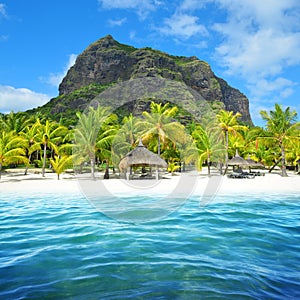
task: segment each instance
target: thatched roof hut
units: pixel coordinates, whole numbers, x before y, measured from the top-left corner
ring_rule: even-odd
[[[265,166],[261,163],[257,162],[254,160],[250,158],[250,156],[248,156],[248,158],[246,160],[248,163],[250,168],[251,167],[254,168],[252,167],[260,168],[258,167],[263,167]]]
[[[236,151],[236,155],[230,160],[228,161],[228,165],[235,166],[247,166],[251,165],[246,161],[248,160],[246,160],[240,156],[239,157],[238,151]]]
[[[143,166],[158,167],[167,168],[167,164],[165,160],[164,160],[156,154],[150,151],[143,145],[141,139],[139,143],[139,144],[136,148],[131,151],[123,158],[121,160],[119,164],[119,168],[121,172],[124,172],[131,167],[145,167]]]

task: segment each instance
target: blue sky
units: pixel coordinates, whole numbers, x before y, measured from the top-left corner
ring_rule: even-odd
[[[216,75],[223,78],[232,86],[237,88],[247,96],[250,102],[250,111],[255,125],[263,125],[258,112],[263,109],[271,110],[276,102],[295,109],[300,113],[300,0],[177,0],[173,1],[159,0],[87,0],[83,1],[65,0],[26,0],[18,1],[0,0],[0,112],[21,111],[42,105],[58,94],[58,86],[69,67],[73,64],[77,56],[90,44],[109,33],[118,41],[138,48],[146,46],[176,55],[195,56],[209,63]]]

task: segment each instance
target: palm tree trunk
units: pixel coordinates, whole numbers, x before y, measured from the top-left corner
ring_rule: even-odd
[[[90,159],[91,167],[91,175],[92,179],[95,179],[95,160],[92,156]]]
[[[109,179],[109,161],[110,160],[106,159],[106,168],[104,176],[104,179]]]
[[[220,159],[219,164],[219,169],[220,175],[223,175],[223,163]]]
[[[210,155],[209,153],[207,158],[208,170],[208,176],[210,176],[210,172],[211,174],[210,169]]]
[[[282,159],[282,177],[288,177],[286,169],[285,158],[285,149],[283,145],[281,145]]]
[[[278,162],[274,162],[276,163],[270,168],[268,172],[271,173],[278,164],[279,164],[280,160],[276,161]]]
[[[46,160],[46,154],[47,146],[45,143],[44,146],[43,160],[42,175],[44,178],[45,174]]]
[[[160,141],[160,137],[158,134],[158,156],[160,156],[160,147],[161,145]]]
[[[228,131],[225,131],[225,145],[226,149],[225,158],[225,166],[224,175],[226,174],[228,167],[228,150],[229,146],[228,137]]]
[[[28,170],[31,159],[32,154],[30,154],[28,160],[28,165],[27,163],[26,168],[24,174],[25,175],[27,175]]]
[[[2,168],[2,163],[0,163],[0,178],[1,180]]]

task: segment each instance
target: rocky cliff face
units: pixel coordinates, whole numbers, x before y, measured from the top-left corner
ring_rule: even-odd
[[[249,100],[239,91],[231,87],[222,79],[217,77],[206,62],[202,61],[195,57],[182,57],[174,56],[149,48],[138,49],[127,45],[121,44],[115,40],[109,35],[99,40],[92,44],[81,54],[77,58],[75,65],[71,67],[59,87],[60,97],[67,95],[79,89],[92,84],[107,85],[114,83],[124,82],[135,79],[152,78],[161,78],[184,84],[195,91],[204,99],[208,101],[219,101],[224,103],[226,109],[241,113],[243,121],[252,124],[251,117],[249,111]]]

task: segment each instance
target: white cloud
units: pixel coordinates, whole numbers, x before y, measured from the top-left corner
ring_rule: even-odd
[[[184,0],[180,6],[178,7],[179,11],[188,11],[197,10],[203,8],[206,4],[207,1],[200,0],[202,1],[196,0]]]
[[[281,35],[271,29],[266,30],[261,30],[253,34],[243,33],[239,33],[240,39],[237,39],[231,35],[228,41],[222,44],[216,48],[217,57],[221,58],[229,74],[238,74],[243,76],[252,78],[277,75],[281,73],[285,67],[286,67],[300,63],[300,57],[296,50],[300,48],[300,34]],[[222,31],[227,30],[226,26],[223,26]]]
[[[229,73],[239,74],[245,77],[268,76],[273,76],[281,73],[286,66],[294,65],[300,63],[300,55],[298,50],[300,47],[300,24],[298,20],[300,4],[293,0],[282,1],[272,0],[247,0],[241,1],[233,0],[229,1],[221,0],[215,0],[221,7],[227,11],[228,15],[227,21],[223,23],[215,24],[214,29],[224,37],[224,41],[216,49],[217,57],[222,60]]]
[[[6,10],[5,4],[1,3],[0,4],[0,21],[1,19],[2,18],[7,19],[9,18],[7,13]],[[0,42],[2,42],[8,40],[8,35],[2,34],[0,34]]]
[[[134,31],[130,31],[129,36],[131,40],[135,39],[136,35],[136,31],[132,30]]]
[[[157,4],[156,1],[146,0],[125,0],[127,1],[121,0],[113,0],[115,1],[107,0],[98,0],[99,4],[103,6],[103,8],[112,9],[139,9],[143,7],[143,8],[153,10],[155,9],[155,4]]]
[[[273,98],[265,98],[262,102],[260,98],[253,98],[251,102],[250,103],[250,113],[253,121],[255,125],[259,126],[263,126],[266,124],[265,123],[262,119],[260,113],[263,109],[264,110],[268,112],[272,110],[274,110],[274,103],[278,103],[282,105],[284,107],[282,108],[290,107],[291,110],[295,110],[299,113],[300,105],[286,104],[279,95],[278,97]]]
[[[1,3],[0,4],[0,16],[2,16],[6,18],[7,18],[7,14],[5,4]]]
[[[67,72],[75,63],[77,56],[78,55],[72,54],[71,54],[67,63],[62,71],[58,73],[51,73],[47,79],[46,80],[42,78],[42,81],[44,81],[53,86],[58,87],[67,73]]]
[[[277,26],[281,31],[285,26],[287,30],[299,30],[300,25],[298,21],[299,19],[299,10],[300,4],[298,0],[287,0],[283,1],[273,0],[245,0],[241,1],[237,0],[210,0],[210,2],[214,2],[219,5],[221,9],[225,9],[228,13],[228,20],[232,19],[236,22],[245,22],[247,23],[252,22],[252,27],[253,25],[276,28]]]
[[[29,89],[25,88],[16,88],[9,86],[0,85],[0,112],[4,113],[8,113],[11,111],[19,112],[17,111],[23,111],[39,106],[43,105],[50,100],[51,96],[44,94],[35,92]],[[50,75],[47,79],[41,79],[45,82],[56,87],[60,84],[63,78],[66,74],[70,67],[74,65],[77,55],[71,54],[69,57],[68,61],[62,72]]]
[[[121,0],[98,0],[99,6],[100,4],[102,8],[107,9],[124,9],[133,10],[137,12],[137,13],[141,19],[145,19],[147,15],[151,12],[156,10],[159,5],[160,7],[161,3],[162,2],[155,0],[125,0],[127,1]]]
[[[256,97],[263,98],[269,94],[276,94],[277,98],[281,98],[281,99],[289,97],[291,94],[293,89],[292,89],[296,84],[290,80],[289,80],[285,78],[279,77],[274,80],[260,79],[253,83],[250,83],[248,87],[252,92],[252,96],[256,98]]]
[[[111,20],[113,19],[108,20],[109,25],[112,27],[118,26],[122,26],[127,20],[127,18],[123,18],[121,19]]]
[[[294,88],[296,84],[290,80],[285,78],[279,77],[273,80],[268,80],[263,78],[254,82],[249,84],[248,87],[251,92],[250,96],[251,100],[250,103],[251,115],[255,124],[261,124],[261,119],[259,112],[262,110],[271,111],[274,107],[274,103],[280,103],[284,105],[288,98],[289,97],[294,94]]]
[[[24,88],[16,88],[9,86],[0,85],[0,112],[4,113],[8,113],[12,111],[16,112],[23,111],[42,105],[49,101],[50,97],[44,94],[34,92],[28,89]]]
[[[8,40],[9,36],[7,35],[0,35],[0,41],[4,41]]]
[[[264,103],[259,103],[254,101],[250,103],[250,112],[253,123],[257,126],[261,126],[262,127],[265,125],[264,122],[261,117],[260,112],[261,110],[270,111],[273,107],[274,106],[272,103],[272,105],[268,103],[268,105],[267,105]]]
[[[271,109],[275,102],[282,103],[295,92],[296,86],[295,82],[283,78],[283,74],[291,67],[299,66],[300,62],[300,2],[297,0],[287,0],[283,1],[271,0],[245,0],[241,1],[237,0],[207,0],[213,2],[218,5],[221,12],[226,13],[226,20],[214,24],[213,29],[220,34],[221,38],[219,43],[215,49],[215,60],[224,67],[227,73],[233,76],[238,77],[245,81],[250,93],[249,97],[252,103],[253,117],[257,115],[259,108],[264,107]]]
[[[167,18],[163,21],[164,26],[158,29],[159,31],[165,35],[168,35],[177,37],[185,39],[191,38],[191,37],[196,35],[207,36],[208,32],[204,25],[198,23],[199,18],[195,16],[193,16],[186,14],[174,14],[171,18]]]
[[[289,97],[294,94],[294,92],[293,88],[289,87],[285,87],[281,92],[280,90],[280,95],[281,97],[279,98],[283,99],[281,98],[285,99]]]

